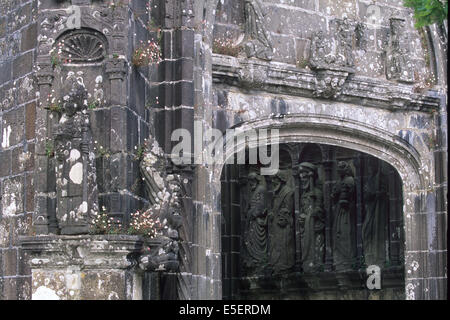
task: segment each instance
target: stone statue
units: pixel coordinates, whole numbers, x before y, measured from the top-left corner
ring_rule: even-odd
[[[386,258],[386,246],[385,242],[387,237],[386,226],[387,222],[388,208],[387,177],[382,174],[378,160],[375,159],[368,164],[369,176],[363,190],[364,194],[365,215],[362,230],[363,246],[365,262],[367,266],[374,265],[381,267],[385,266]]]
[[[267,210],[266,206],[267,190],[264,176],[259,175],[252,171],[248,176],[248,181],[250,197],[247,212],[247,222],[246,229],[244,233],[244,246],[245,250],[244,259],[244,268],[248,270],[248,272],[257,272],[262,271],[267,264]]]
[[[336,26],[335,32],[325,35],[323,31],[318,31],[314,33],[312,37],[310,50],[311,54],[310,65],[312,69],[322,69],[345,70],[350,71],[354,67],[353,44],[353,38],[357,28],[357,24],[346,18],[342,19],[335,19],[334,22]]]
[[[331,41],[324,35],[323,31],[318,31],[314,33],[314,34],[311,40],[311,53],[310,64],[311,68],[316,69],[323,68],[331,64],[335,61],[335,57],[331,51]]]
[[[269,264],[275,274],[290,270],[294,266],[295,260],[294,229],[294,221],[293,217],[294,213],[294,187],[290,170],[280,170],[272,179],[272,185],[274,193],[273,198],[273,204],[271,210],[268,215],[269,249]]]
[[[352,68],[354,67],[353,46],[353,37],[356,32],[356,23],[352,22],[347,18],[342,19],[336,19],[337,27],[337,41],[336,58],[338,64],[343,66]]]
[[[89,116],[87,112],[87,91],[81,78],[72,77],[67,78],[63,91],[63,97],[61,107],[62,114],[59,121],[55,127],[54,134],[55,155],[57,163],[55,167],[57,192],[57,221],[61,234],[83,234],[89,232],[91,219],[98,213],[98,205],[95,162]]]
[[[338,163],[338,172],[340,179],[338,183],[333,188],[331,198],[334,204],[333,211],[334,215],[333,219],[332,234],[333,264],[336,271],[345,271],[351,269],[356,261],[356,242],[355,199],[355,183],[352,170],[349,164],[343,160]]]
[[[396,80],[409,83],[414,82],[414,68],[412,63],[409,59],[411,52],[411,48],[408,34],[405,29],[405,19],[397,17],[392,17],[390,20],[390,35],[388,45],[386,51],[386,76],[388,80]]]
[[[158,249],[154,250],[148,254],[142,255],[139,260],[140,267],[145,270],[177,271],[179,266],[179,234],[178,230],[182,225],[182,185],[179,175],[171,174],[167,173],[168,166],[167,161],[164,157],[164,153],[155,140],[151,137],[145,142],[145,150],[143,159],[140,164],[140,168],[144,179],[147,197],[149,201],[149,205],[148,210],[152,219],[160,221],[162,226],[161,233],[155,238],[159,243]]]
[[[332,98],[336,99],[341,95],[345,83],[349,75],[354,73],[353,38],[357,25],[346,18],[343,19],[334,19],[336,29],[334,33],[324,34],[323,31],[318,31],[313,34],[311,41],[310,67],[315,71],[316,75],[313,93],[315,97],[328,99]]]
[[[273,56],[273,48],[270,37],[264,25],[264,17],[261,6],[258,0],[244,0],[245,20],[245,35],[244,39],[245,49],[248,58],[255,57],[264,60],[272,60]]]
[[[317,173],[317,169],[315,165],[307,162],[300,163],[300,181],[301,185],[299,225],[300,229],[302,256],[302,264],[304,272],[311,272],[318,271],[323,264],[324,260],[324,236],[325,222],[322,191],[317,186],[318,178]]]

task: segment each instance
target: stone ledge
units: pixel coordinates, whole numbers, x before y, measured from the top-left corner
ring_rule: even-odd
[[[63,268],[76,265],[83,269],[98,268],[128,269],[136,265],[135,259],[141,252],[143,245],[143,240],[140,236],[120,235],[90,235],[68,236],[46,235],[32,237],[28,236],[20,237],[19,240],[24,251],[28,252],[30,257],[30,266],[33,268]]]
[[[254,59],[246,59],[216,54],[213,54],[213,77],[215,82],[221,82],[233,86],[243,87],[247,89],[256,89],[278,94],[285,94],[309,98],[314,98],[317,76],[315,72],[303,69],[299,69],[292,65],[283,63],[272,63]],[[414,86],[379,80],[361,76],[351,75],[343,86],[342,94],[334,100],[336,101],[392,110],[411,110],[428,112],[437,111],[440,105],[440,100],[431,90],[426,96],[412,92]]]

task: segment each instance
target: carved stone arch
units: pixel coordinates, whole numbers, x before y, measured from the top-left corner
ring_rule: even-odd
[[[413,229],[413,216],[425,212],[426,196],[424,179],[421,174],[422,158],[415,148],[402,139],[386,131],[368,126],[360,122],[328,116],[306,115],[293,115],[285,116],[282,120],[274,119],[269,119],[249,121],[239,125],[240,133],[252,129],[279,129],[279,144],[296,143],[312,143],[346,148],[364,153],[379,159],[392,166],[398,174],[401,180],[403,203],[403,228],[406,233],[404,247],[405,267],[414,262],[414,251],[420,250],[420,246],[408,235]],[[220,196],[221,190],[220,180],[224,166],[216,165],[213,169],[212,187]],[[415,279],[405,272],[405,293],[408,298]],[[246,146],[237,144],[235,151],[237,152]],[[229,158],[232,154],[225,154],[224,163]],[[425,271],[418,270],[420,277]],[[425,226],[423,230],[428,230]]]

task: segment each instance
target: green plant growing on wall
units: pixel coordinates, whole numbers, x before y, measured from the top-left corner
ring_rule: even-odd
[[[49,104],[49,106],[45,108],[51,112],[55,112],[61,114],[63,110],[61,103],[55,103],[57,102]]]
[[[162,230],[162,226],[159,219],[154,220],[151,216],[151,211],[148,210],[143,212],[138,211],[131,214],[130,223],[128,228],[127,233],[133,235],[142,235],[146,237],[153,238],[157,236]]]
[[[51,63],[52,67],[56,67],[61,65],[62,63],[61,59],[59,57],[56,53],[53,53],[51,56]]]
[[[99,106],[99,102],[97,101],[91,101],[88,105],[88,109],[91,110],[92,110],[98,107]]]
[[[101,210],[92,221],[92,225],[91,234],[119,234],[124,233],[123,230],[122,225],[120,220],[109,217],[107,212],[103,206],[102,212]]]
[[[213,46],[213,53],[214,53],[236,57],[237,57],[240,51],[240,47],[235,45],[232,40],[233,39],[226,39],[216,38],[218,39],[214,39]]]
[[[136,150],[135,156],[136,160],[140,160],[139,161],[143,159],[145,150],[145,146],[141,145],[137,146],[135,146],[135,150]]]
[[[97,157],[109,157],[110,155],[109,151],[105,148],[102,146],[101,146],[93,148],[97,151]]]
[[[50,158],[54,157],[55,153],[54,151],[54,147],[52,142],[53,141],[47,140],[45,146],[45,153],[48,158]]]
[[[448,11],[448,0],[404,0],[405,7],[414,8],[414,17],[416,21],[415,28],[419,28],[436,23],[441,25],[447,19]]]
[[[134,52],[132,58],[132,64],[137,67],[148,66],[154,64],[158,64],[161,60],[161,53],[159,45],[155,41],[148,40],[147,43],[141,42],[138,48]]]

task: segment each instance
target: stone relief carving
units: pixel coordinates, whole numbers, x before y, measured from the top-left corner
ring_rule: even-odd
[[[89,232],[90,220],[98,212],[95,158],[89,116],[87,112],[87,91],[81,78],[76,78],[72,76],[67,79],[63,89],[62,108],[62,114],[54,130],[55,155],[57,162],[55,170],[56,174],[57,196],[57,219],[61,234],[80,234]]]
[[[151,210],[151,215],[154,220],[159,219],[163,227],[161,235],[156,238],[157,248],[148,254],[142,255],[139,260],[140,267],[144,270],[155,270],[176,271],[179,266],[178,254],[179,252],[179,235],[178,230],[182,224],[182,200],[183,190],[179,175],[171,174],[167,174],[168,164],[163,152],[156,141],[151,136],[146,144],[146,148],[144,157],[140,164],[140,168],[145,184],[146,193],[149,201],[149,206],[148,210]]]
[[[264,17],[261,5],[258,0],[245,0],[244,6],[245,20],[245,33],[244,40],[245,51],[248,58],[255,57],[264,60],[272,60],[273,56],[273,48],[270,37],[264,25]]]
[[[287,271],[293,268],[295,261],[294,228],[293,209],[294,211],[294,192],[295,188],[293,182],[291,170],[286,169],[280,169],[276,175],[272,177],[273,199],[273,205],[268,215],[269,249],[269,264],[275,274]]]
[[[331,197],[334,204],[333,209],[332,243],[333,255],[333,264],[336,271],[343,271],[352,269],[355,262],[356,254],[356,241],[355,202],[355,183],[352,170],[348,162],[343,161],[339,161],[337,171],[338,169],[339,180],[332,190]]]
[[[323,265],[324,261],[324,238],[325,222],[323,202],[323,195],[321,189],[316,185],[320,185],[317,174],[317,167],[313,164],[306,162],[300,163],[300,186],[301,190],[300,199],[300,211],[299,220],[301,240],[302,260],[303,272],[312,272],[319,271]]]
[[[406,20],[399,17],[392,17],[390,20],[390,35],[386,51],[386,76],[388,80],[395,80],[408,83],[414,82],[414,68],[409,58],[411,54],[411,47],[408,35],[405,29]]]
[[[363,189],[364,193],[365,215],[362,228],[362,239],[364,255],[366,265],[376,265],[383,267],[386,261],[386,245],[385,240],[387,236],[386,228],[387,224],[388,206],[387,177],[383,174],[377,161],[370,161],[368,169],[369,175]]]
[[[314,96],[325,98],[337,98],[341,95],[343,86],[350,74],[354,73],[353,38],[356,33],[359,24],[346,18],[342,19],[336,19],[333,21],[336,29],[334,33],[326,34],[322,31],[314,33],[311,40],[310,66],[316,73]]]
[[[266,183],[264,177],[259,175],[252,171],[248,176],[248,184],[250,196],[247,211],[247,221],[243,239],[245,251],[244,256],[244,268],[250,273],[261,272],[267,264],[267,205],[266,207],[267,191]]]
[[[76,30],[70,32],[59,39],[58,43],[61,48],[60,57],[64,60],[69,60],[72,62],[82,62],[89,63],[101,61],[105,58],[107,51],[107,42],[101,34],[93,31],[83,30]]]

